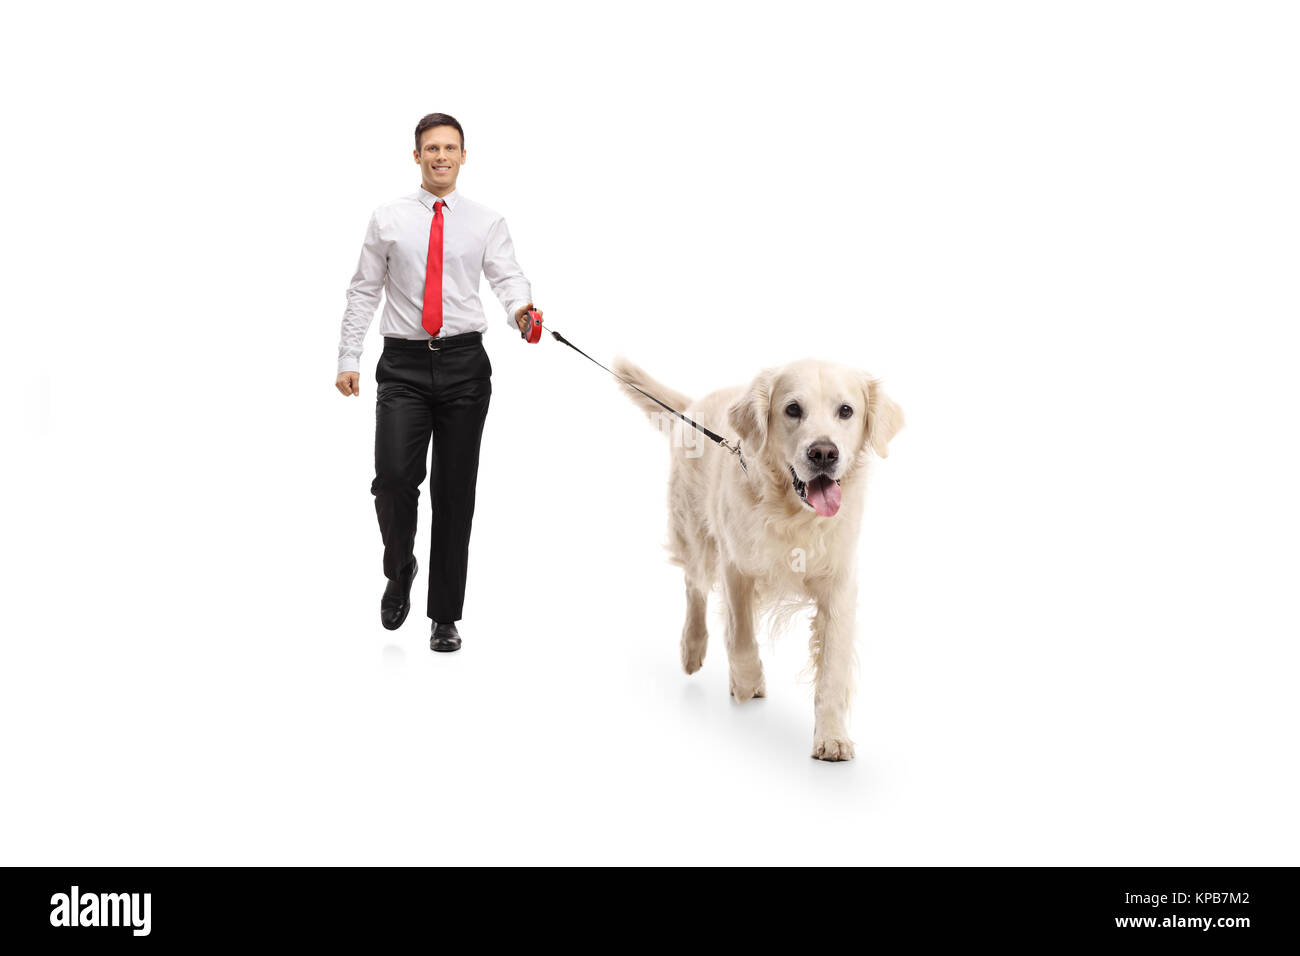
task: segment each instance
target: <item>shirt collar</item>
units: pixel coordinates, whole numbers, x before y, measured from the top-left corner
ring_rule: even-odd
[[[421,186],[417,192],[416,198],[432,212],[434,209],[434,204],[441,198],[446,204],[444,208],[454,210],[458,201],[458,190],[454,190],[445,197],[438,197],[428,191]]]

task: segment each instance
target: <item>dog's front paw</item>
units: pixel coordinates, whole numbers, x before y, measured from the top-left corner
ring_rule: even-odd
[[[760,669],[756,679],[752,677],[739,677],[733,674],[730,680],[730,692],[740,703],[753,698],[762,698],[766,696],[764,675]]]
[[[683,637],[681,644],[681,660],[683,668],[688,675],[700,670],[708,646],[703,641],[689,641]]]
[[[827,735],[815,734],[813,748],[811,756],[818,759],[829,761],[846,761],[854,758],[854,743],[846,736]]]

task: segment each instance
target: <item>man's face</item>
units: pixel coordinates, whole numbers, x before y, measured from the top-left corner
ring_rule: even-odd
[[[415,160],[421,168],[422,184],[426,190],[439,194],[445,194],[454,189],[459,170],[465,159],[458,130],[451,126],[437,126],[424,131],[421,136],[420,149],[415,152]]]

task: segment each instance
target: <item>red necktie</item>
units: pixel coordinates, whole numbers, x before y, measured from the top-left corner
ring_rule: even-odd
[[[443,236],[444,220],[441,207],[446,204],[441,200],[434,203],[434,214],[429,237],[426,278],[422,311],[422,325],[432,336],[436,336],[442,327],[443,308],[442,297]]]

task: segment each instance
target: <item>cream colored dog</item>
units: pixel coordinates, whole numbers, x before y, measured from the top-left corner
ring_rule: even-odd
[[[810,642],[810,667],[815,681],[813,757],[845,761],[855,756],[847,725],[857,666],[854,646],[857,593],[856,553],[870,450],[887,458],[889,442],[904,424],[902,412],[871,375],[827,362],[805,360],[761,372],[747,388],[724,388],[696,401],[658,382],[624,358],[614,361],[616,374],[726,438],[729,426],[739,438],[747,473],[735,457],[626,384],[619,386],[673,438],[669,495],[671,560],[685,571],[687,612],[681,640],[681,661],[688,675],[700,669],[707,648],[706,601],[715,583],[721,583],[728,614],[726,639],[731,692],[740,702],[766,694],[755,634],[758,613],[815,606]]]

